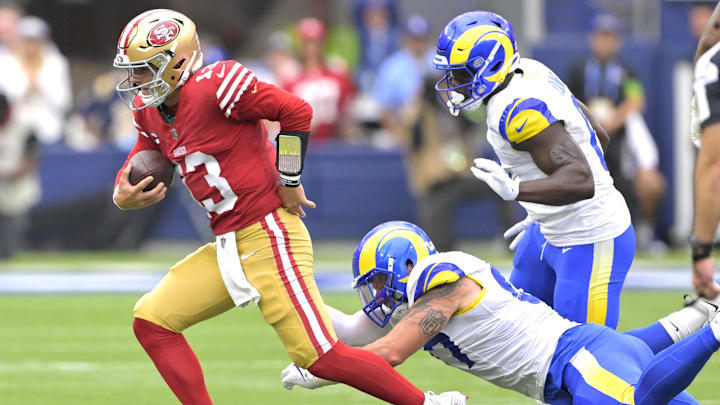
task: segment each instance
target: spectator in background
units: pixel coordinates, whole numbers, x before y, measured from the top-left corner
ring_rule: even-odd
[[[706,27],[708,21],[711,17],[713,12],[713,6],[709,3],[699,3],[693,5],[690,9],[688,16],[689,29],[694,39],[699,40]],[[695,48],[689,58],[691,60],[695,59]]]
[[[338,137],[348,140],[353,137],[352,131],[346,111],[350,98],[354,92],[354,86],[346,72],[332,69],[326,64],[324,52],[326,29],[323,23],[314,18],[305,18],[297,24],[297,33],[300,39],[300,59],[302,70],[299,76],[293,81],[286,84],[285,88],[289,91],[308,102],[313,107],[312,134],[312,145],[323,143]]]
[[[356,79],[358,87],[361,92],[372,92],[375,75],[379,67],[398,47],[398,13],[396,0],[356,0],[353,12],[355,21],[360,38],[360,61],[357,72]]]
[[[426,19],[416,15],[408,18],[404,26],[403,48],[388,58],[379,68],[373,93],[382,111],[382,126],[406,152],[406,167],[411,191],[417,197],[421,225],[431,237],[439,251],[448,251],[456,249],[456,239],[454,227],[454,214],[460,204],[492,195],[489,188],[480,186],[469,170],[475,151],[475,140],[471,133],[473,123],[466,119],[465,113],[458,121],[448,114],[446,108],[439,103],[434,88],[436,78],[432,63],[434,52],[429,36],[432,31]],[[512,210],[512,205],[503,201],[498,201],[503,229],[511,227],[515,220]]]
[[[209,65],[216,62],[232,59],[228,50],[212,33],[202,33],[200,43],[201,48],[203,55],[203,65]]]
[[[0,93],[0,260],[9,258],[17,252],[21,246],[27,229],[29,210],[39,202],[41,193],[39,177],[37,171],[37,163],[38,141],[29,129],[12,114],[6,97]]]
[[[267,50],[263,57],[265,64],[265,69],[260,69],[256,68],[253,70],[262,80],[280,87],[284,87],[289,83],[294,82],[301,75],[302,67],[293,55],[291,51],[291,38],[285,31],[276,31],[269,35],[267,46]]]
[[[13,1],[2,1],[0,4],[0,55],[11,53],[17,42],[18,36],[18,27],[20,20],[24,14],[24,11],[19,4]]]
[[[79,96],[78,106],[68,118],[65,130],[65,143],[72,149],[78,151],[85,151],[101,149],[110,145],[124,151],[130,151],[134,145],[137,138],[137,131],[132,124],[132,114],[122,102],[114,89],[116,84],[124,78],[123,73],[114,69],[99,75],[92,80],[89,87]]]
[[[29,126],[42,143],[48,144],[60,140],[63,134],[65,115],[71,107],[72,97],[70,75],[68,61],[57,49],[50,39],[50,29],[46,22],[37,17],[29,16],[21,19],[18,29],[19,39],[12,53],[0,55],[0,87],[5,89],[17,119],[24,124]]]
[[[665,190],[665,179],[658,169],[658,149],[642,115],[645,106],[644,91],[641,84],[634,76],[629,67],[617,57],[621,46],[620,30],[622,24],[612,15],[598,15],[591,22],[591,31],[589,39],[591,56],[577,63],[572,69],[567,84],[573,94],[587,106],[611,138],[605,157],[606,163],[618,190],[623,194],[633,214],[639,250],[665,251],[665,244],[655,239],[655,221]]]
[[[372,96],[381,108],[381,123],[383,128],[393,133],[402,132],[394,129],[396,125],[401,124],[403,112],[415,102],[422,93],[424,80],[428,75],[433,74],[432,61],[434,50],[431,45],[428,37],[430,33],[429,23],[425,18],[418,15],[413,15],[407,19],[404,28],[403,47],[389,57],[379,66],[372,91]]]

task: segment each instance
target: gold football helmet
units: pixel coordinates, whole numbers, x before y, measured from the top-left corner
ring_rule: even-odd
[[[152,106],[158,106],[174,91],[185,83],[189,76],[202,66],[202,55],[194,22],[181,13],[167,9],[155,9],[144,12],[132,19],[125,27],[118,42],[117,53],[113,65],[118,68],[127,69],[127,77],[116,86],[116,90],[125,104],[132,110],[138,110]],[[150,68],[155,74],[150,82],[133,85],[131,78],[133,70],[141,67]],[[135,98],[139,94],[143,103],[142,107],[135,104]]]

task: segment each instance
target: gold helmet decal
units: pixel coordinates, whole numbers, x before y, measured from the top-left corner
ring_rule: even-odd
[[[147,40],[150,45],[156,47],[165,45],[172,41],[177,37],[180,30],[178,23],[171,21],[165,21],[156,25],[151,30],[148,36]]]

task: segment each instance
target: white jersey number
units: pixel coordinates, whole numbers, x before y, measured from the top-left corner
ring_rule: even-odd
[[[209,186],[217,189],[224,198],[216,203],[210,198],[204,200],[200,203],[210,212],[220,214],[230,210],[233,208],[238,198],[231,188],[228,182],[225,178],[220,176],[220,168],[217,160],[211,155],[200,152],[193,152],[185,157],[186,173],[193,172],[197,166],[205,165],[207,173],[204,177]]]

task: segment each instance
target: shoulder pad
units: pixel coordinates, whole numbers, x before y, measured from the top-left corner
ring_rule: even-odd
[[[552,115],[545,102],[537,98],[516,98],[509,104],[505,108],[500,118],[499,125],[499,132],[505,139],[513,145],[526,141],[539,133],[558,120]]]
[[[452,283],[465,276],[465,272],[459,268],[456,264],[448,262],[441,261],[439,262],[431,263],[421,270],[414,286],[408,283],[408,300],[410,305],[426,292],[440,285]]]

